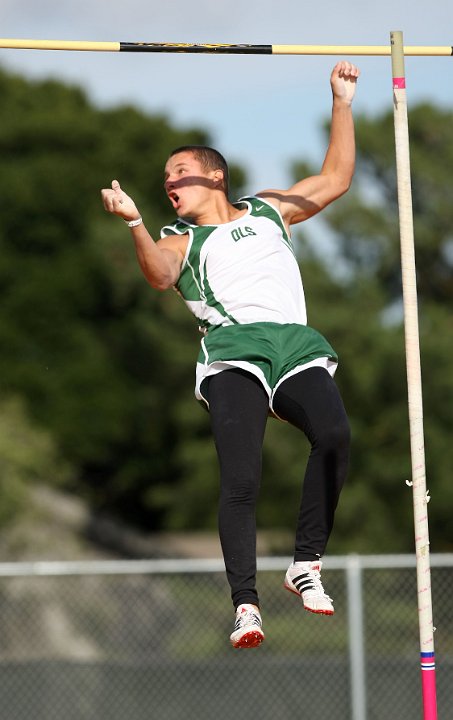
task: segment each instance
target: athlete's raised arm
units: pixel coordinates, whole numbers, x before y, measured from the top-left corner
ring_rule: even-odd
[[[134,201],[122,190],[118,181],[114,179],[111,189],[102,189],[101,194],[105,210],[122,218],[129,226],[135,245],[138,261],[144,276],[152,287],[159,290],[164,290],[174,285],[179,277],[187,243],[187,236],[170,236],[155,242],[146,228]]]
[[[320,174],[300,180],[287,190],[265,190],[257,194],[278,207],[287,226],[303,221],[317,213],[349,189],[353,177],[355,162],[355,149],[354,126],[351,106],[355,94],[356,84],[360,73],[357,67],[348,61],[340,61],[334,66],[330,79],[333,97],[332,120],[329,144]]]

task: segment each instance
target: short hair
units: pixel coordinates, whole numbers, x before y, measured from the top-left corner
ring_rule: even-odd
[[[186,145],[176,148],[171,152],[169,157],[172,157],[180,153],[186,152],[190,152],[206,171],[220,169],[223,173],[223,179],[222,188],[228,198],[229,188],[229,170],[227,162],[220,152],[211,147],[199,145]]]

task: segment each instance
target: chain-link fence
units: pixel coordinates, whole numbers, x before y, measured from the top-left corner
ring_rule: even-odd
[[[0,720],[276,720],[332,720],[414,720],[422,716],[416,576],[413,556],[348,556],[327,558],[322,572],[326,591],[334,598],[336,611],[332,618],[304,613],[299,599],[283,589],[283,578],[289,559],[262,559],[258,577],[266,642],[256,650],[233,650],[228,641],[234,620],[221,561],[168,561],[0,564]],[[439,718],[453,720],[453,614],[450,607],[453,590],[453,555],[432,555],[432,576]]]

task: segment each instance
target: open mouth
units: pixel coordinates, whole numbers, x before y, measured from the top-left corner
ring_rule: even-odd
[[[179,195],[175,192],[171,191],[173,192],[168,193],[168,196],[175,210],[176,209],[177,209],[179,205]]]

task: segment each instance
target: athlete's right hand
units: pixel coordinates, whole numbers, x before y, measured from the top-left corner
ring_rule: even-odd
[[[106,211],[117,215],[128,221],[136,219],[141,216],[133,200],[122,190],[118,181],[113,179],[111,186],[111,189],[102,189],[101,194],[104,207]]]

